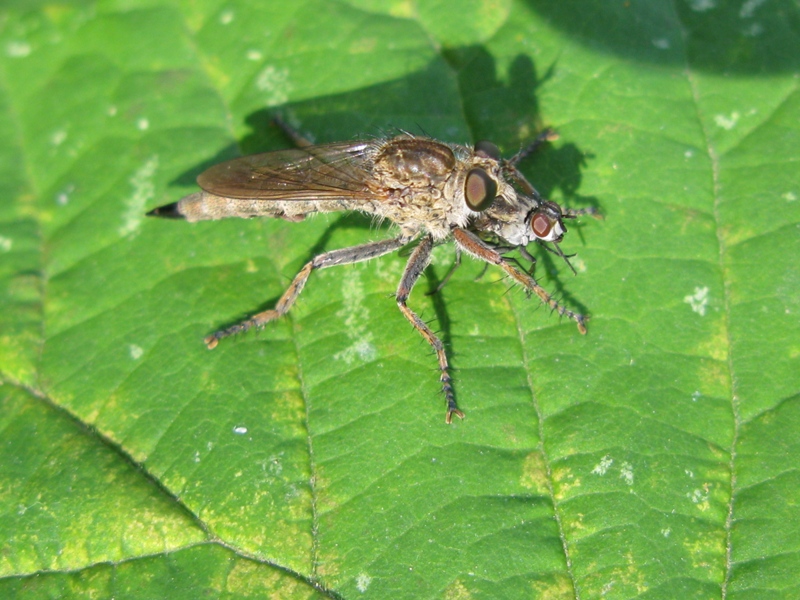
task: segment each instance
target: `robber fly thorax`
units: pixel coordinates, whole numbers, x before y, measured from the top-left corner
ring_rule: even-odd
[[[454,240],[459,257],[461,251],[504,270],[507,275],[536,295],[554,311],[575,321],[581,333],[585,333],[585,317],[560,305],[533,277],[504,255],[515,247],[532,261],[526,247],[532,242],[549,243],[556,254],[567,260],[558,245],[566,231],[563,220],[593,210],[565,211],[557,203],[544,200],[514,166],[548,135],[543,133],[533,144],[510,160],[502,159],[496,145],[482,141],[473,148],[405,134],[388,139],[336,143],[313,146],[291,132],[301,147],[239,158],[213,166],[197,177],[201,191],[147,214],[193,221],[268,216],[297,222],[314,213],[354,210],[393,222],[400,230],[396,237],[327,252],[314,257],[299,272],[273,309],[261,312],[240,323],[206,336],[205,343],[212,350],[220,339],[265,324],[287,313],[314,269],[363,261],[387,254],[417,240],[399,284],[396,299],[399,309],[436,351],[447,408],[446,420],[449,424],[453,414],[463,418],[454,398],[445,347],[435,334],[406,303],[413,286],[430,261],[432,249],[439,242]]]

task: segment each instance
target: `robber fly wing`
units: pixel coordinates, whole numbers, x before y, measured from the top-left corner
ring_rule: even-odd
[[[367,153],[373,142],[343,142],[337,143],[271,152],[242,157],[213,166],[198,177],[198,185],[207,192],[224,197],[244,199],[260,199],[273,201],[312,200],[329,200],[344,199],[357,202],[374,199],[375,195],[368,184],[372,177],[369,168],[370,161]]]

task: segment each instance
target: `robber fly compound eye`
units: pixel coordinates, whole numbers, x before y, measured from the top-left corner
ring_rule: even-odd
[[[465,199],[468,206],[471,210],[478,212],[483,212],[491,206],[497,195],[498,183],[481,168],[474,168],[468,172],[465,183]]]

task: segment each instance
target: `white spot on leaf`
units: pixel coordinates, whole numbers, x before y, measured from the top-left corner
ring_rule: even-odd
[[[118,231],[120,236],[126,236],[137,231],[144,215],[144,208],[147,202],[154,197],[155,189],[153,179],[158,167],[158,156],[151,156],[134,174],[129,180],[134,192],[125,201],[126,209],[123,215],[123,222]]]
[[[270,474],[277,477],[281,474],[283,469],[282,462],[282,458],[283,452],[278,455],[274,455],[270,456],[267,462],[264,467]]]
[[[67,139],[68,135],[66,130],[61,129],[52,133],[50,139],[51,143],[55,146],[59,146]]]
[[[708,303],[709,288],[704,286],[705,287],[695,287],[694,294],[684,297],[684,302],[690,304],[693,311],[701,316],[705,316]]]
[[[343,318],[346,329],[346,334],[352,343],[349,347],[333,355],[334,360],[342,360],[349,365],[357,358],[364,362],[373,361],[377,356],[377,351],[372,343],[374,338],[367,325],[369,310],[363,305],[364,291],[359,268],[350,268],[345,270],[342,279],[342,290],[343,306],[341,310],[337,312],[337,316]]]
[[[360,593],[365,593],[370,584],[373,578],[364,573],[362,573],[357,576],[356,581],[356,586]]]
[[[714,120],[717,126],[722,128],[726,130],[730,130],[734,128],[740,117],[740,115],[737,111],[733,111],[729,117],[725,115],[715,115]]]
[[[753,22],[742,30],[742,33],[747,37],[755,37],[761,35],[764,31],[764,26],[757,22]]]
[[[705,12],[712,9],[716,7],[716,0],[690,0],[689,3],[691,9],[697,12]]]
[[[708,501],[709,495],[707,487],[706,489],[696,489],[686,495],[697,507],[702,511],[706,511],[709,507]]]
[[[11,250],[13,243],[12,239],[4,236],[0,236],[0,251],[4,252],[8,252]]]
[[[6,55],[12,58],[22,58],[28,56],[31,52],[31,47],[29,43],[22,41],[9,41],[6,46]]]
[[[241,426],[237,426],[232,429],[235,434],[242,435],[246,434],[248,431],[247,427]]]
[[[608,470],[613,463],[613,459],[611,459],[609,455],[605,455],[600,461],[592,470],[592,474],[600,475],[601,476],[605,475]]]
[[[134,344],[129,344],[129,352],[132,359],[137,360],[142,356],[144,352],[142,348]]]
[[[755,12],[766,0],[748,0],[744,2],[740,10],[739,16],[743,19],[747,19],[752,18]]]
[[[75,188],[74,184],[67,184],[61,191],[57,193],[55,199],[56,203],[60,206],[64,206],[68,204],[69,200],[69,195],[73,192]]]
[[[266,106],[274,106],[282,104],[286,102],[292,87],[289,81],[289,70],[285,68],[278,68],[273,65],[268,65],[259,73],[255,81],[255,85],[258,90],[263,93]]]
[[[625,462],[621,464],[620,473],[620,477],[625,481],[628,486],[632,486],[634,482],[634,478],[633,467],[630,463]]]

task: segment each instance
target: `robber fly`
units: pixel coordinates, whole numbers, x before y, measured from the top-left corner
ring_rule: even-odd
[[[203,341],[212,350],[222,338],[263,326],[289,312],[313,270],[364,261],[388,254],[418,239],[397,288],[396,301],[402,314],[436,351],[446,405],[446,423],[450,423],[453,415],[464,417],[455,400],[444,343],[406,303],[412,288],[429,263],[434,245],[451,239],[455,242],[458,262],[461,251],[497,267],[560,315],[576,321],[580,333],[586,333],[586,317],[562,306],[506,253],[515,248],[533,264],[526,248],[532,241],[552,245],[547,247],[566,260],[558,245],[567,230],[562,221],[593,210],[564,210],[555,202],[544,200],[516,168],[516,164],[543,140],[552,139],[547,132],[510,160],[503,160],[496,145],[482,141],[472,148],[403,133],[391,138],[312,145],[289,131],[301,147],[242,157],[213,166],[196,179],[201,190],[174,203],[151,210],[148,215],[184,219],[190,222],[235,217],[245,218],[265,216],[299,222],[313,213],[354,210],[392,221],[400,231],[395,237],[322,253],[306,263],[272,309],[255,314],[242,322],[209,335]]]

